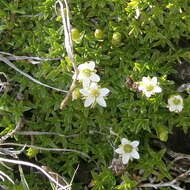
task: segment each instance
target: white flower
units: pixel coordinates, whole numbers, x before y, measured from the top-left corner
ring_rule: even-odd
[[[121,140],[121,144],[118,149],[115,150],[116,153],[120,154],[120,155],[122,159],[123,164],[126,164],[130,161],[128,160],[138,159],[140,158],[138,151],[137,153],[138,149],[139,141],[135,141],[131,142],[125,138],[122,138]]]
[[[171,112],[181,112],[183,108],[183,98],[179,95],[172,95],[168,100],[168,106],[167,106]]]
[[[143,77],[141,82],[139,82],[139,84],[138,89],[144,93],[146,97],[151,97],[149,96],[156,94],[154,93],[159,93],[163,90],[158,86],[157,77],[149,78],[151,77]]]
[[[105,88],[101,88],[96,84],[98,83],[91,83],[89,87],[88,88],[84,88],[80,90],[81,94],[84,96],[85,100],[84,105],[85,107],[89,107],[91,105],[93,106],[96,102],[101,106],[105,107],[107,106],[105,100],[104,101],[104,96],[107,96],[109,92],[109,89]]]
[[[100,81],[100,77],[96,74],[95,66],[95,62],[93,61],[89,61],[87,62],[83,63],[85,64],[80,64],[78,67],[79,73],[77,77],[77,81],[78,80],[83,83],[83,87],[86,87],[90,85],[90,82],[98,82]],[[77,75],[73,75],[73,80],[76,76]]]

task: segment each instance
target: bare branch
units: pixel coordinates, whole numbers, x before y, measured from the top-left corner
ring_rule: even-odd
[[[41,166],[42,168],[43,169],[55,179],[56,179],[56,182],[57,180],[60,184],[64,185],[67,185],[68,184],[65,178],[61,176],[57,173],[51,170],[49,167],[45,166]]]
[[[70,182],[70,184],[72,184],[77,171],[79,169],[79,165],[78,165],[74,172],[74,173]]]
[[[15,164],[27,166],[34,168],[38,170],[45,175],[48,179],[54,183],[60,188],[63,190],[68,190],[68,188],[71,188],[71,184],[66,183],[69,185],[64,186],[60,184],[50,175],[43,169],[40,167],[32,163],[24,161],[10,159],[2,158],[0,156],[0,162],[3,162]]]
[[[4,181],[4,178],[6,178],[13,184],[15,184],[13,180],[7,175],[3,172],[1,171],[0,170],[0,175],[2,180]]]
[[[90,160],[92,160],[91,157],[90,157],[85,153],[81,151],[72,149],[68,149],[64,148],[66,149],[58,148],[49,148],[43,147],[32,145],[27,145],[15,143],[2,143],[4,144],[0,144],[0,146],[16,146],[23,147],[23,146],[36,149],[45,151],[49,151],[64,152],[72,152],[80,154],[85,157],[89,159]]]
[[[190,169],[180,175],[176,177],[176,178],[169,182],[156,184],[146,183],[148,184],[141,184],[136,187],[150,187],[156,189],[157,189],[161,187],[170,187],[176,190],[184,190],[183,188],[179,187],[178,182],[184,179],[188,176],[190,175]],[[189,158],[188,159],[190,158],[185,155],[184,157],[183,157],[180,155],[179,159],[177,159],[178,157],[174,160],[174,162],[178,160],[183,158]],[[178,154],[177,152],[176,154]]]
[[[3,82],[0,78],[0,92],[5,89],[9,86],[8,78],[4,72],[0,72],[0,75],[4,75],[3,76],[6,80],[6,82]]]
[[[48,88],[61,92],[67,93],[69,91],[67,91],[57,88],[50,86],[37,80],[31,76],[17,68],[15,65],[6,58],[0,55],[0,61],[4,62],[6,64],[13,69],[18,72],[22,75],[26,77],[37,84],[45,87]]]
[[[60,57],[61,58],[45,58],[39,57],[21,56],[17,56],[13,54],[6,52],[4,52],[0,51],[0,54],[5,55],[7,55],[6,59],[7,58],[9,60],[17,61],[20,60],[27,60],[31,62],[33,64],[34,64],[36,63],[32,61],[56,61],[64,59]]]
[[[183,173],[179,175],[171,181],[169,182],[155,184],[151,183],[147,183],[143,184],[141,183],[137,185],[137,187],[144,188],[151,188],[158,189],[162,187],[170,187],[176,190],[185,190],[178,185],[180,185],[180,181],[182,181],[190,175],[190,169],[188,170],[187,170]],[[167,149],[167,152],[166,152],[170,157],[174,159],[174,160],[170,162],[174,163],[181,159],[186,159],[190,160],[190,155],[186,154],[178,153]],[[166,145],[160,141],[156,140],[154,140],[153,143],[161,148],[166,148]]]
[[[174,183],[177,183],[173,181],[170,182],[166,183],[152,184],[150,183],[138,185],[138,187],[148,188],[152,188],[157,189],[163,187],[171,187],[176,190],[185,190],[183,189]]]
[[[27,135],[25,136],[30,135],[34,135],[38,136],[39,134],[39,136],[44,135],[51,135],[58,136],[66,138],[69,138],[79,136],[80,134],[65,135],[59,133],[51,132],[45,132],[31,131],[19,131],[15,133],[18,135]]]
[[[2,143],[7,139],[13,135],[19,130],[21,130],[19,129],[23,126],[23,122],[21,118],[17,123],[15,129],[9,133],[8,133],[0,138],[0,143]]]
[[[25,146],[23,147],[21,148],[23,149],[16,151],[12,149],[14,148],[0,148],[0,154],[4,155],[8,155],[13,157],[14,158],[18,158],[17,155],[21,154],[24,150],[26,146]]]
[[[61,12],[62,22],[64,27],[65,45],[66,50],[69,58],[72,64],[74,71],[74,75],[75,77],[72,82],[70,88],[62,102],[61,101],[60,109],[63,109],[67,104],[71,96],[74,89],[75,89],[77,80],[76,81],[78,74],[78,70],[75,62],[73,50],[73,45],[71,35],[71,28],[69,16],[69,8],[66,0],[64,0],[64,6],[63,3],[59,0],[55,3],[58,3],[60,7]],[[66,14],[64,10],[64,8],[66,10]]]

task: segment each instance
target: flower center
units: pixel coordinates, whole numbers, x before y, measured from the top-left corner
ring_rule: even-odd
[[[174,97],[173,102],[175,105],[180,105],[181,104],[181,100],[177,98],[175,98]]]
[[[154,87],[153,85],[147,85],[146,88],[147,91],[153,91]]]
[[[89,77],[93,71],[92,71],[89,69],[85,69],[82,71],[85,76]]]
[[[95,96],[93,97],[97,97],[101,94],[100,93],[99,89],[94,89],[91,91],[91,95]]]
[[[125,144],[123,147],[123,151],[124,149],[125,153],[129,153],[132,152],[133,148],[130,144]]]

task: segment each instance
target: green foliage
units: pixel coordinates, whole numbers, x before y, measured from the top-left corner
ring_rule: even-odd
[[[78,65],[86,61],[93,60],[97,63],[97,70],[101,78],[101,86],[109,88],[111,92],[106,101],[108,105],[106,109],[97,106],[93,109],[84,108],[82,99],[70,101],[63,111],[59,109],[60,104],[65,95],[37,85],[30,81],[1,62],[0,71],[5,73],[9,79],[10,89],[0,92],[0,122],[1,136],[13,130],[18,120],[24,118],[25,122],[22,130],[55,132],[66,135],[78,134],[70,138],[55,136],[35,136],[32,140],[27,136],[15,135],[12,141],[23,144],[34,144],[38,146],[57,148],[61,147],[79,150],[87,154],[96,161],[90,169],[94,183],[93,190],[99,190],[133,188],[138,180],[133,178],[132,174],[138,170],[145,170],[142,179],[146,179],[151,175],[156,175],[158,182],[163,179],[171,179],[167,166],[163,162],[164,151],[156,152],[147,147],[146,143],[153,137],[165,141],[174,127],[181,127],[187,132],[190,125],[189,107],[190,99],[188,94],[181,93],[184,99],[184,110],[178,114],[169,112],[167,105],[167,100],[170,95],[178,93],[177,89],[182,82],[174,81],[173,75],[180,74],[175,69],[181,62],[190,63],[189,43],[190,21],[190,9],[189,0],[168,0],[164,1],[146,0],[69,0],[72,27],[77,29],[77,33],[73,36],[78,38],[74,44],[75,58]],[[46,57],[64,57],[62,61],[44,61],[37,65],[33,65],[27,61],[14,61],[16,66],[43,82],[62,89],[68,89],[72,79],[72,66],[68,58],[63,44],[64,36],[60,15],[56,15],[54,7],[56,0],[1,0],[0,5],[0,50],[18,55]],[[110,137],[110,127],[121,137],[125,137],[131,140],[140,140],[140,151],[141,159],[129,166],[129,174],[124,174],[123,178],[115,176],[108,168],[113,158],[112,143],[116,148],[120,142],[119,138]],[[30,161],[34,156],[37,162],[48,166],[62,175],[71,178],[77,164],[83,161],[88,165],[90,161],[79,153],[55,153],[43,151],[39,152],[34,149],[29,149],[22,156]],[[141,81],[143,76],[157,76],[163,92],[148,99],[144,96],[127,85],[126,78],[130,76],[135,81]],[[43,183],[30,173],[25,175],[31,189],[43,187]],[[136,19],[136,11],[138,7],[140,14]],[[20,189],[20,184],[19,186],[14,189]]]
[[[116,182],[115,183],[115,179],[112,173],[108,170],[104,170],[104,172],[102,172],[102,173],[98,175],[95,173],[92,174],[94,180],[94,184],[96,186],[91,189],[95,190],[99,190],[110,189],[115,189],[113,188]]]

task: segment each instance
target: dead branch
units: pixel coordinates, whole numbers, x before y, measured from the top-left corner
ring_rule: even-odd
[[[0,143],[2,143],[7,139],[13,135],[19,130],[20,130],[20,127],[21,129],[23,125],[23,121],[21,118],[17,123],[15,129],[10,132],[11,133],[8,133],[0,138]]]
[[[68,91],[53,87],[39,81],[34,78],[26,73],[22,71],[18,68],[11,62],[6,58],[0,55],[0,61],[4,62],[6,64],[13,69],[18,72],[22,75],[29,79],[35,83],[39,85],[44,86],[44,87],[52,89],[60,92],[67,93]]]
[[[21,154],[24,150],[26,146],[24,146],[24,148],[23,146],[21,150],[16,150],[18,151],[13,150],[13,148],[0,148],[0,154],[4,155],[8,155],[14,158],[18,158],[17,155]]]
[[[6,52],[0,51],[0,54],[5,55],[8,60],[15,61],[24,60],[28,60],[30,63],[35,64],[40,63],[40,61],[58,61],[64,59],[60,57],[58,58],[47,58],[41,57],[25,56],[19,56]]]
[[[10,159],[2,158],[0,156],[0,162],[3,162],[15,164],[27,166],[34,168],[38,170],[46,176],[49,180],[55,184],[60,188],[63,190],[66,190],[71,189],[71,184],[68,183],[64,186],[59,183],[50,175],[42,168],[32,163],[24,161]]]
[[[5,88],[9,86],[8,78],[6,74],[4,72],[0,72],[0,76],[1,74],[6,80],[6,82],[3,82],[0,78],[0,92],[5,89]]]
[[[30,148],[32,148],[44,151],[48,151],[63,152],[72,152],[80,154],[85,157],[89,159],[90,160],[92,160],[92,158],[85,153],[81,151],[72,149],[53,148],[42,147],[33,145],[22,144],[14,143],[4,143],[0,144],[0,146],[14,146],[25,147],[23,146]]]
[[[186,178],[189,177],[190,173],[190,169],[189,169],[185,171],[182,171],[184,172],[176,177],[176,178],[169,182],[155,184],[149,183],[142,184],[137,185],[137,187],[144,188],[151,188],[158,189],[162,187],[170,187],[176,190],[185,190],[179,186],[180,182],[181,181],[185,181]],[[175,162],[180,160],[183,159],[188,159],[190,162],[190,155],[186,154],[178,153],[167,149],[167,150],[166,154],[170,156],[170,157],[174,159],[170,162],[174,164]],[[158,145],[161,148],[166,148],[165,144],[161,142],[156,140],[155,142],[154,140],[154,144]]]
[[[59,0],[55,3],[58,3],[60,7],[61,14],[63,26],[64,26],[65,46],[66,51],[71,62],[74,70],[75,77],[72,82],[70,86],[69,90],[66,95],[62,102],[61,101],[60,109],[63,109],[67,104],[71,96],[74,89],[75,89],[77,80],[76,81],[78,74],[78,70],[75,61],[73,50],[73,44],[71,36],[71,28],[69,16],[69,9],[68,4],[66,0],[64,0],[64,6],[63,3]],[[64,10],[65,8],[66,12]]]
[[[176,190],[185,190],[183,189],[177,185],[176,186],[176,182],[171,181],[171,182],[166,183],[152,184],[150,183],[138,185],[138,187],[145,188],[151,188],[158,189],[162,187],[170,187]]]
[[[25,136],[29,135],[27,136],[34,135],[38,136],[45,135],[51,135],[58,136],[66,138],[70,138],[75,137],[81,135],[79,134],[65,135],[59,133],[51,132],[46,132],[32,131],[18,131],[14,134],[21,135],[27,135]]]
[[[0,171],[0,177],[2,180],[3,182],[5,179],[5,178],[11,182],[13,184],[15,184],[13,180],[6,174],[4,172]]]
[[[185,190],[183,189],[180,187],[179,188],[178,182],[183,179],[190,175],[190,168],[189,170],[176,177],[176,178],[169,182],[156,184],[146,183],[148,184],[141,184],[136,187],[151,187],[155,189],[157,189],[161,187],[172,187],[173,189],[180,190]]]

